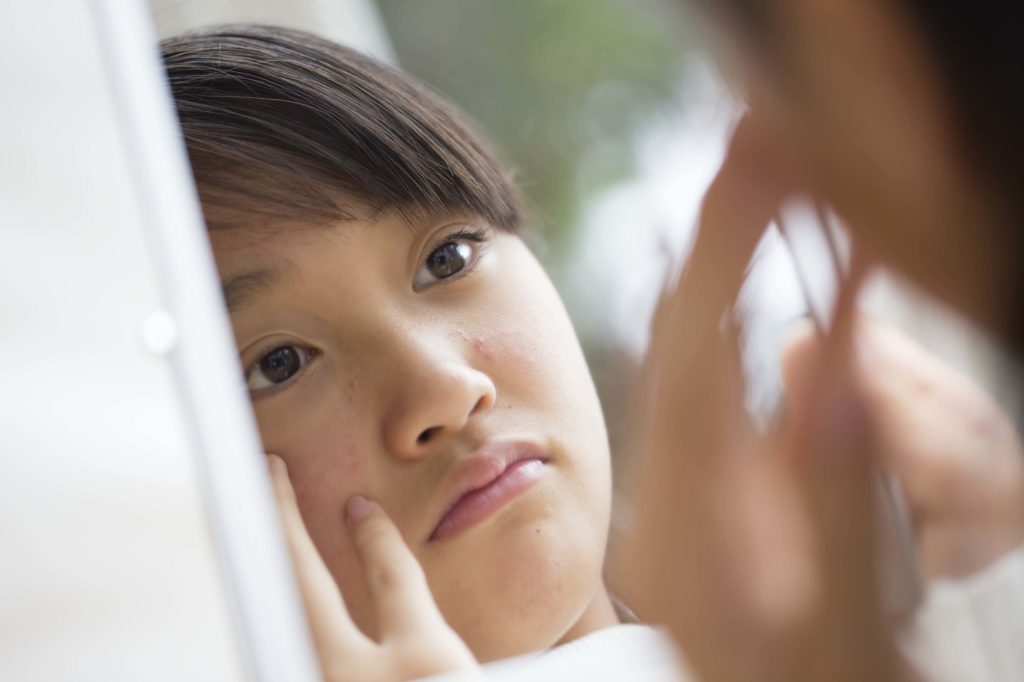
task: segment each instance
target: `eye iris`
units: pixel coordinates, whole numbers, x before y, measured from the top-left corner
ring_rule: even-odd
[[[455,243],[450,243],[442,246],[433,252],[428,259],[427,266],[433,276],[442,279],[451,276],[466,266],[468,246]]]
[[[295,349],[291,347],[281,347],[270,352],[260,360],[260,368],[265,377],[273,383],[279,383],[288,379],[300,369],[301,359]]]

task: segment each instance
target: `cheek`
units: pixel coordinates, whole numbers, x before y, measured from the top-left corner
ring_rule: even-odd
[[[336,553],[347,539],[343,526],[344,504],[349,497],[363,489],[368,465],[351,427],[346,420],[331,420],[312,410],[302,415],[293,415],[260,429],[268,451],[278,454],[284,459],[303,519],[311,536],[321,553]],[[267,420],[261,420],[262,428]]]
[[[319,436],[293,437],[284,455],[296,494],[302,516],[314,544],[345,597],[346,606],[356,623],[366,631],[373,632],[372,606],[365,588],[365,580],[344,524],[344,504],[351,495],[369,490],[369,466],[363,454],[366,449],[345,433],[346,429],[321,431]]]
[[[492,329],[481,335],[471,337],[470,341],[474,352],[481,362],[489,372],[499,376],[533,375],[539,368],[537,341],[530,331],[514,321],[511,317],[506,317],[504,321],[509,327]]]
[[[490,367],[499,383],[499,401],[503,386],[507,397],[518,397],[548,408],[563,405],[568,393],[576,396],[570,404],[593,391],[592,383],[574,331],[554,292],[535,292],[529,289],[504,306],[499,327],[482,341],[482,352],[478,348],[482,362],[490,363]]]
[[[292,437],[281,453],[287,464],[294,489],[304,516],[312,534],[314,527],[324,523],[335,526],[346,499],[359,490],[366,470],[366,463],[356,440],[342,428],[323,431],[309,430]]]

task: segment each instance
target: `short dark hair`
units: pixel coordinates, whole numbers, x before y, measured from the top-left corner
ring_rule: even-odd
[[[355,207],[436,214],[473,213],[504,229],[517,230],[522,219],[522,201],[513,180],[453,107],[407,75],[366,56],[306,32],[268,26],[228,25],[188,33],[162,41],[161,51],[193,172],[210,229],[235,226],[256,216],[332,220],[356,218]]]

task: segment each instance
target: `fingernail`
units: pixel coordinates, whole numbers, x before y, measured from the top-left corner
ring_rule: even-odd
[[[367,517],[372,511],[372,503],[362,496],[356,495],[348,499],[346,506],[346,520],[350,523],[358,523]]]

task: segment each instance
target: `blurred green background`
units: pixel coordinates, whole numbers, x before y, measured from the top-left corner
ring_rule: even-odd
[[[506,161],[518,172],[518,179],[532,205],[535,225],[541,228],[550,253],[541,255],[556,272],[580,227],[581,209],[596,192],[631,175],[636,132],[673,101],[686,59],[684,23],[673,0],[377,0],[400,65],[458,104],[497,144]]]

